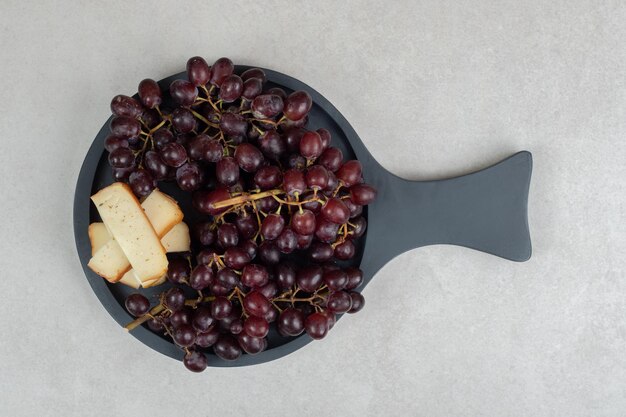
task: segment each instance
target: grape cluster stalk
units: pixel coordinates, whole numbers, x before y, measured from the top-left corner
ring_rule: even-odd
[[[130,294],[124,305],[136,319],[125,327],[129,330],[144,324],[153,331],[168,335],[185,352],[183,363],[190,371],[201,372],[207,367],[207,352],[226,360],[237,360],[243,353],[255,355],[268,347],[267,337],[273,326],[282,337],[294,337],[305,333],[314,339],[323,339],[334,325],[338,314],[359,312],[364,306],[364,298],[357,290],[363,280],[363,272],[354,267],[341,267],[337,261],[347,261],[355,256],[357,240],[364,234],[367,224],[362,208],[376,199],[376,189],[363,182],[362,165],[356,160],[345,161],[341,149],[331,146],[331,133],[323,127],[313,130],[305,129],[313,100],[306,91],[286,92],[280,88],[265,89],[266,76],[262,69],[252,68],[238,75],[230,58],[220,58],[210,66],[199,56],[187,61],[188,80],[174,80],[168,88],[174,107],[165,107],[164,93],[154,80],[144,79],[138,86],[139,100],[123,95],[115,96],[110,104],[113,117],[105,144],[114,179],[127,182],[139,199],[149,195],[161,181],[175,181],[181,190],[192,193],[193,206],[205,219],[193,226],[194,246],[202,249],[194,253],[169,255],[167,278],[173,286],[159,295],[157,304],[152,306],[148,298],[139,293]]]

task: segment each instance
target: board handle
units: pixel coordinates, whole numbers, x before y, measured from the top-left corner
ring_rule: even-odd
[[[371,207],[368,236],[389,236],[389,239],[374,239],[366,245],[378,258],[384,260],[377,268],[399,254],[411,249],[429,245],[444,244],[463,246],[498,256],[509,260],[521,262],[529,259],[531,255],[531,244],[527,216],[528,193],[532,169],[532,156],[530,152],[522,151],[492,166],[474,173],[449,179],[433,181],[410,181],[388,174],[383,180],[380,176],[373,182],[383,182],[378,184],[380,205]],[[367,264],[368,252],[363,257]]]

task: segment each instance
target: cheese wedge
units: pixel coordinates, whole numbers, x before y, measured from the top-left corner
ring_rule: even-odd
[[[160,240],[167,252],[186,252],[190,250],[190,241],[189,228],[183,221],[175,226]],[[99,222],[94,222],[89,227],[89,236],[93,255],[111,239],[111,236],[103,223]],[[131,268],[125,273],[121,277],[118,282],[132,287],[136,289],[142,286],[142,282],[138,279]],[[152,281],[147,281],[143,283],[143,287],[149,287],[159,285],[165,282],[167,277],[165,273],[163,276],[156,280]]]
[[[159,278],[166,272],[168,263],[160,238],[128,185],[117,182],[103,189],[91,197],[104,223],[114,238],[102,247],[89,262],[89,266],[97,273],[106,272],[107,276],[121,277],[128,269],[120,259],[117,245],[135,271],[136,276],[143,282]],[[109,258],[116,262],[104,261]]]

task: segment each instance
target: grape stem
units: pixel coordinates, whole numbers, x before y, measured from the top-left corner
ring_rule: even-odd
[[[209,126],[215,128],[219,128],[219,125],[215,124],[211,122],[203,116],[194,110],[190,109],[191,113],[197,118]]]
[[[165,310],[165,306],[161,303],[160,303],[149,311],[149,312],[137,318],[125,326],[125,331],[130,331],[152,318],[159,314]]]
[[[125,331],[131,331],[140,325],[144,323],[150,319],[154,318],[165,312],[169,312],[169,311],[162,302],[161,302],[150,310],[145,314],[137,318],[125,326]],[[215,296],[207,296],[205,297],[199,297],[196,299],[190,299],[185,301],[185,305],[194,308],[201,302],[207,302],[215,300]]]
[[[239,196],[217,202],[211,205],[213,209],[219,209],[235,205],[239,205],[245,203],[271,196],[284,193],[284,191],[279,189],[272,190],[266,191],[260,193],[254,194],[248,194],[246,193]]]

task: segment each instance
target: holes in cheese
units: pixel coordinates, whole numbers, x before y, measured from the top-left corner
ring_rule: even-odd
[[[140,281],[148,281],[160,278],[166,272],[168,263],[163,246],[160,241],[159,233],[164,234],[182,219],[182,214],[175,201],[159,192],[153,197],[154,192],[145,200],[151,208],[151,214],[161,230],[155,230],[139,202],[127,185],[122,183],[115,183],[97,192],[91,197],[104,223],[114,238],[99,249],[89,262],[89,266],[97,273],[111,280],[119,280],[128,269],[129,263]],[[166,216],[179,213],[173,220],[166,221]],[[124,254],[126,259],[121,259],[120,253]],[[163,213],[159,211],[162,207]]]
[[[190,250],[190,241],[189,228],[186,223],[182,222],[176,225],[162,237],[161,242],[167,252],[186,252]],[[100,222],[96,222],[89,225],[89,236],[92,250],[92,254],[94,254],[107,243],[111,240],[111,236],[104,224]],[[117,282],[130,286],[136,289],[139,288],[142,284],[134,273],[133,269],[129,269]],[[143,288],[162,284],[166,279],[166,275],[164,275],[156,280],[143,282]]]

